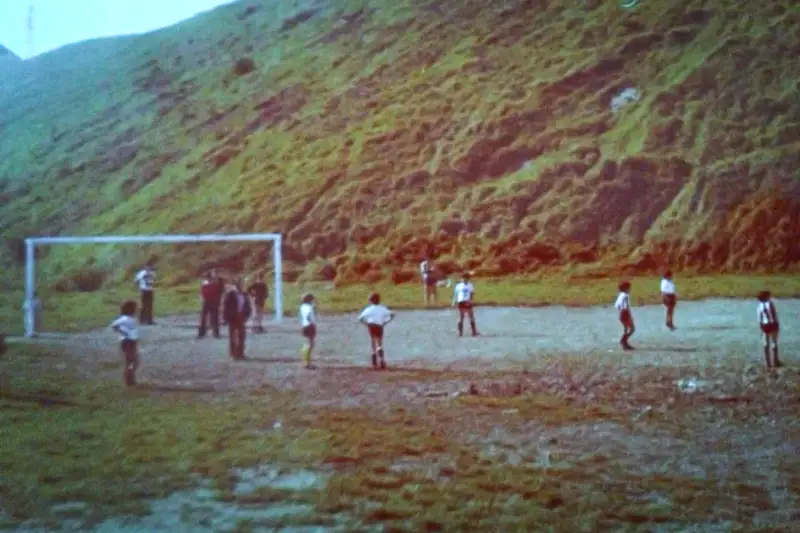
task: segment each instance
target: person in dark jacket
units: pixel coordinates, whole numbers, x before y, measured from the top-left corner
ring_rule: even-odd
[[[258,333],[264,333],[265,331],[262,325],[264,310],[269,293],[267,284],[263,280],[263,274],[258,274],[255,279],[255,280],[248,288],[248,293],[253,299],[255,326],[254,331]]]
[[[242,282],[239,278],[234,281],[234,289],[230,291],[226,294],[223,306],[225,319],[228,325],[229,334],[230,356],[235,360],[246,360],[245,353],[246,330],[245,326],[252,313],[252,309],[248,295],[244,292]]]
[[[219,313],[222,296],[223,291],[213,271],[206,273],[202,282],[200,293],[202,302],[201,316],[198,334],[199,339],[205,337],[209,325],[212,330],[215,338],[220,338],[219,325]]]

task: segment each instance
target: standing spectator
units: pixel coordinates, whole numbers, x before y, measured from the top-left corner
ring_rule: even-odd
[[[140,364],[138,348],[139,336],[139,328],[135,318],[137,305],[135,301],[130,300],[123,303],[120,310],[121,312],[120,316],[112,322],[111,328],[120,335],[120,345],[124,360],[124,384],[129,387],[136,385],[135,373]]]
[[[665,272],[660,284],[660,289],[662,296],[662,301],[666,308],[666,327],[673,331],[676,329],[673,322],[674,310],[676,306],[677,300],[675,283],[672,278],[672,274],[669,270]]]
[[[220,295],[220,303],[223,297],[227,294],[228,289],[228,285],[226,279],[222,276],[217,273],[216,270],[212,270],[212,274],[215,276],[219,290]],[[220,307],[218,314],[222,319],[222,326],[227,326],[227,321],[224,315],[224,310]]]
[[[234,289],[229,291],[225,297],[224,304],[224,315],[228,326],[229,336],[230,356],[235,360],[245,360],[246,324],[252,313],[252,309],[248,295],[243,291],[241,279],[234,279]]]
[[[454,296],[451,306],[455,308],[457,304],[459,315],[459,319],[457,327],[459,336],[463,336],[463,321],[466,314],[469,318],[472,334],[474,336],[478,336],[473,306],[474,291],[474,287],[470,280],[470,273],[464,273],[460,282],[456,284],[454,291]]]
[[[302,336],[306,338],[306,342],[302,348],[301,353],[305,369],[312,369],[316,368],[311,364],[311,356],[314,349],[317,330],[314,303],[315,300],[312,294],[308,293],[303,296],[299,310],[299,316]]]
[[[219,312],[222,295],[222,289],[215,276],[214,272],[210,271],[205,274],[201,287],[200,293],[202,301],[202,305],[200,322],[198,334],[199,339],[205,337],[209,325],[213,332],[214,338],[220,338],[219,325]]]
[[[140,291],[141,297],[140,323],[143,325],[155,325],[153,318],[153,299],[154,285],[156,277],[155,272],[150,263],[148,263],[136,274],[135,281]]]
[[[263,280],[263,272],[256,275],[255,281],[248,287],[248,294],[253,298],[255,318],[255,324],[254,331],[258,333],[264,333],[265,331],[262,324],[263,320],[264,310],[269,293],[268,286]]]
[[[758,296],[758,316],[760,327],[764,336],[764,353],[767,369],[780,368],[782,365],[779,359],[778,343],[778,339],[780,328],[777,311],[773,302],[769,291],[761,291]]]
[[[627,281],[623,281],[619,286],[619,292],[614,306],[619,313],[619,319],[623,326],[623,334],[620,340],[620,344],[624,350],[631,350],[635,349],[627,342],[635,331],[635,327],[631,312],[629,295],[631,288],[631,284]]]
[[[430,302],[432,298],[435,304],[438,300],[437,289],[437,280],[434,267],[430,260],[426,256],[419,265],[422,281],[424,297],[424,302],[427,306]]]

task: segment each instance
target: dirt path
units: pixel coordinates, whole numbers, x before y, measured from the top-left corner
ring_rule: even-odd
[[[458,338],[455,333],[456,314],[453,310],[401,311],[386,332],[386,353],[390,365],[396,368],[466,371],[490,369],[511,370],[536,368],[542,356],[559,355],[585,356],[596,362],[624,362],[626,366],[704,367],[725,361],[740,360],[762,365],[761,344],[753,301],[729,300],[709,300],[681,303],[676,315],[677,331],[670,331],[663,326],[663,307],[647,306],[635,309],[637,332],[631,341],[638,350],[623,354],[618,348],[619,326],[614,311],[608,307],[577,308],[555,307],[529,308],[479,308],[476,313],[480,336]],[[299,372],[309,374],[299,366],[299,350],[302,340],[294,317],[285,318],[282,324],[269,324],[267,334],[248,334],[247,351],[250,362],[234,363],[227,356],[227,340],[224,329],[222,339],[197,339],[194,319],[190,317],[161,318],[156,326],[143,328],[141,380],[147,382],[203,385],[219,390],[262,385],[264,379],[280,379]],[[323,316],[320,320],[316,361],[320,374],[331,368],[355,370],[368,367],[370,351],[365,328],[356,322],[356,314]],[[96,330],[80,334],[48,336],[32,341],[62,343],[84,350],[87,361],[98,358],[107,363],[118,362],[114,333],[108,330]],[[800,345],[800,330],[793,324],[800,313],[800,300],[787,300],[778,303],[783,325],[780,340],[783,360],[791,364],[797,364]]]

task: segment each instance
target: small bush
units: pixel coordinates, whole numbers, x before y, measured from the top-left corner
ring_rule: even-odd
[[[80,271],[58,281],[54,287],[57,292],[91,292],[101,289],[107,276],[106,272],[100,269],[94,268],[87,268]]]
[[[239,58],[235,63],[233,67],[233,71],[234,75],[239,76],[243,76],[248,74],[254,71],[256,67],[254,61],[249,58]]]
[[[391,273],[391,279],[394,284],[400,284],[412,282],[416,279],[417,275],[415,271],[407,269],[394,269]]]

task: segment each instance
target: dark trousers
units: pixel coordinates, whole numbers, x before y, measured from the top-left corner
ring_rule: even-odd
[[[220,338],[219,323],[219,314],[220,304],[216,301],[203,300],[198,335],[200,337],[204,337],[209,326],[212,330],[215,337]]]
[[[230,354],[230,356],[235,359],[243,359],[245,356],[245,349],[246,333],[245,322],[240,319],[236,319],[236,320],[228,322]]]
[[[140,321],[141,324],[149,325],[153,325],[153,291],[142,290],[141,293],[141,298]]]

